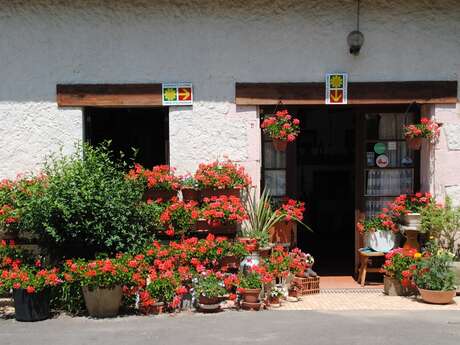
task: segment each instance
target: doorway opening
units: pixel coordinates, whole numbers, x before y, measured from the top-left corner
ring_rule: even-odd
[[[297,198],[307,202],[307,210],[304,216],[305,222],[311,226],[314,232],[304,231],[298,231],[298,246],[311,253],[316,259],[315,270],[322,275],[350,275],[354,274],[355,244],[355,131],[356,118],[352,108],[340,108],[322,107],[320,108],[302,108],[292,109],[292,114],[301,119],[301,131],[295,143],[296,156]]]
[[[135,152],[135,162],[142,164],[145,168],[150,168],[155,165],[168,164],[169,158],[168,108],[109,108],[87,107],[84,112],[84,140],[92,145],[97,145],[105,141],[109,140],[116,159],[123,159],[131,162]],[[119,152],[123,152],[123,157]]]

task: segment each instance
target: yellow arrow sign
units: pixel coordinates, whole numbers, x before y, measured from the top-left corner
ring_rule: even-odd
[[[333,94],[331,91],[331,96],[330,94],[331,100],[335,103],[337,103],[341,101],[343,96],[343,91],[341,90],[334,90]]]

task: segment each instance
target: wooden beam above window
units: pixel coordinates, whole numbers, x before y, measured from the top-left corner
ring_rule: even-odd
[[[454,104],[458,102],[457,93],[457,81],[409,81],[407,82],[353,82],[348,84],[348,104],[355,105],[386,104],[400,104],[416,102],[422,104]],[[325,83],[236,83],[236,104],[241,105],[272,105],[277,104],[281,100],[283,104],[290,105],[321,105],[325,104]]]
[[[158,84],[57,84],[57,102],[59,107],[84,107],[88,106],[103,107],[131,107],[154,106],[162,106],[162,87],[159,82]]]

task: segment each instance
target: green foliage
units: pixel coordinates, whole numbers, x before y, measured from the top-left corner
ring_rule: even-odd
[[[99,251],[112,255],[119,251],[127,251],[142,247],[151,237],[148,232],[149,222],[142,201],[142,187],[138,182],[126,178],[122,166],[112,161],[110,149],[105,145],[94,148],[87,145],[77,146],[76,152],[69,156],[52,156],[45,165],[44,172],[47,177],[47,189],[41,194],[33,195],[24,212],[24,222],[26,227],[37,234],[42,245],[54,259],[81,256],[93,258]]]
[[[213,274],[203,275],[198,276],[196,284],[194,286],[194,290],[197,296],[203,295],[210,298],[215,297],[220,297],[226,294],[226,290],[222,281],[217,276]]]
[[[261,247],[267,246],[269,241],[269,230],[284,218],[284,214],[278,214],[272,210],[270,193],[265,188],[257,201],[256,191],[252,192],[248,188],[247,192],[248,198],[245,204],[245,208],[248,218],[248,223],[242,230],[242,236],[257,239]]]
[[[452,270],[451,266],[453,259],[453,254],[444,249],[439,247],[435,242],[432,242],[427,245],[427,251],[428,255],[425,255],[423,259],[417,262],[417,269],[414,277],[416,285],[420,288],[428,290],[443,291],[450,291],[455,289],[455,274]]]
[[[169,278],[165,277],[161,277],[151,281],[147,286],[146,289],[150,295],[154,300],[158,302],[169,303],[172,301],[175,296],[175,292],[178,285],[176,281],[173,277]]]
[[[250,271],[245,274],[240,274],[239,276],[239,280],[240,282],[239,287],[245,289],[257,289],[262,288],[262,281],[259,273],[258,273],[254,271]]]
[[[455,254],[458,259],[460,259],[460,247],[458,243],[460,239],[460,208],[453,207],[450,198],[446,198],[444,207],[432,203],[425,208],[421,210],[421,215],[422,231],[427,232],[438,242],[440,246]]]
[[[78,282],[68,282],[64,281],[60,286],[54,287],[51,291],[51,305],[53,309],[61,310],[69,313],[75,315],[82,313],[86,309],[83,295],[80,283]]]

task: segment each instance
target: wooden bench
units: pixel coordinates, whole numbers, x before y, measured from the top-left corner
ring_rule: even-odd
[[[382,273],[381,268],[373,267],[368,267],[369,262],[371,258],[376,257],[384,257],[385,253],[381,252],[365,251],[360,249],[359,251],[360,259],[360,266],[359,270],[358,281],[361,285],[363,287],[364,287],[366,279],[366,275],[368,272],[371,273]]]

